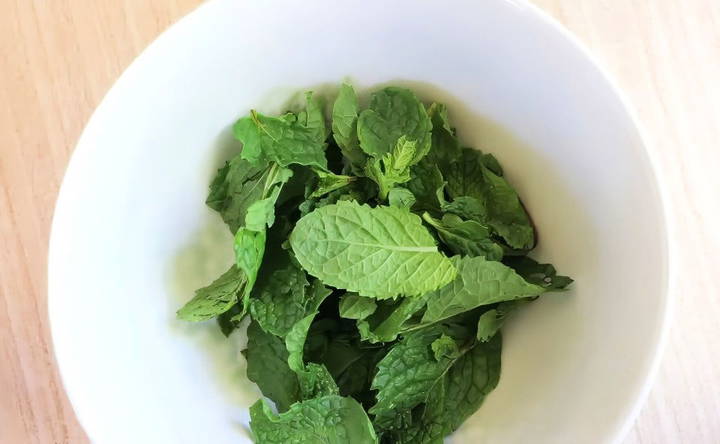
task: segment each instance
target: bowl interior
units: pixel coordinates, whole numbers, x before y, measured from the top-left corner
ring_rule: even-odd
[[[211,0],[160,37],[123,75],[92,117],[75,152],[58,201],[51,242],[49,288],[52,332],[63,379],[79,418],[93,441],[100,443],[246,443],[247,408],[259,394],[244,378],[243,337],[224,340],[213,323],[190,326],[174,319],[174,310],[231,262],[231,238],[222,222],[203,203],[213,171],[239,148],[228,130],[235,119],[252,108],[279,113],[297,93],[309,88],[329,96],[340,81],[347,78],[364,91],[386,84],[410,85],[425,99],[445,102],[463,143],[496,154],[520,193],[539,230],[540,245],[535,255],[576,279],[572,292],[547,296],[523,311],[506,327],[501,383],[477,414],[453,437],[454,442],[525,443],[530,435],[535,443],[607,442],[616,439],[641,394],[654,360],[665,313],[667,269],[663,213],[654,178],[640,135],[614,89],[587,56],[563,32],[528,5],[512,1],[388,2],[343,3],[325,0],[308,3]]]

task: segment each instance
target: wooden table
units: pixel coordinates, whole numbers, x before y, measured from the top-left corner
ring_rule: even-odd
[[[46,301],[46,253],[54,201],[71,152],[88,117],[119,74],[158,33],[199,4],[200,0],[1,0],[0,5],[0,444],[87,442],[59,382],[48,332]],[[652,393],[625,442],[630,443],[720,443],[720,224],[720,0],[534,0],[537,4],[562,22],[594,51],[628,94],[648,132],[650,148],[658,154],[660,174],[668,188],[673,217],[671,233],[677,249],[673,258],[678,276],[673,321],[664,358]]]

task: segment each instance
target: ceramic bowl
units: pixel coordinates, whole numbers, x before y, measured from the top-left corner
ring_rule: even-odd
[[[289,98],[308,88],[328,95],[342,80],[350,80],[363,93],[385,84],[412,86],[423,99],[445,102],[462,141],[496,155],[526,204],[539,231],[538,259],[550,261],[577,281],[570,292],[546,296],[514,317],[504,331],[503,369],[499,385],[479,411],[452,438],[452,443],[614,443],[624,434],[646,391],[657,359],[667,309],[668,256],[663,208],[648,149],[621,95],[575,39],[540,11],[524,2],[506,0],[423,2],[408,0],[353,2],[322,0],[310,2],[213,0],[204,4],[159,37],[122,75],[92,116],[76,148],[62,186],[53,223],[49,263],[49,310],[55,349],[65,387],[80,421],[93,442],[104,444],[246,443],[247,408],[260,394],[244,377],[243,335],[224,340],[213,323],[191,325],[175,320],[174,311],[232,261],[231,237],[223,224],[203,203],[214,170],[239,149],[228,128],[252,107],[268,113],[283,111]]]

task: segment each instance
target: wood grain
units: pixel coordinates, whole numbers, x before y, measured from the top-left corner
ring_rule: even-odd
[[[88,441],[75,418],[59,381],[48,333],[46,302],[46,257],[50,223],[56,195],[72,149],[89,115],[124,68],[163,29],[199,4],[200,0],[1,0],[0,5],[0,443],[84,443]],[[684,443],[720,443],[720,258],[720,173],[720,2],[716,0],[535,0],[536,4],[562,22],[592,49],[627,93],[647,131],[648,140],[668,192],[676,274],[674,318],[663,362],[650,397],[625,442],[629,444]]]

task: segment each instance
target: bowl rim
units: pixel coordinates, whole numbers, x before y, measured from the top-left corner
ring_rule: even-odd
[[[676,280],[673,257],[677,247],[671,235],[673,219],[670,215],[668,186],[660,179],[662,175],[658,156],[650,147],[647,131],[638,116],[632,102],[600,59],[593,54],[587,45],[554,17],[529,0],[495,0],[516,6],[558,33],[594,67],[609,87],[608,92],[615,95],[637,133],[642,145],[642,152],[648,165],[652,185],[655,189],[658,208],[658,227],[662,237],[662,292],[657,295],[661,300],[659,316],[655,326],[653,348],[649,351],[645,364],[648,370],[645,378],[634,386],[624,411],[620,425],[608,431],[611,443],[620,443],[633,425],[646,401],[657,376],[668,338],[668,332],[674,306],[673,290]],[[73,393],[67,389],[66,367],[58,352],[59,334],[53,318],[59,304],[57,297],[52,297],[57,280],[52,271],[57,247],[58,214],[64,200],[67,178],[86,151],[87,128],[91,127],[102,109],[106,108],[118,90],[118,84],[122,84],[164,41],[172,38],[179,28],[184,28],[202,10],[211,8],[225,0],[206,0],[189,11],[157,35],[132,61],[115,80],[102,97],[87,121],[69,158],[57,196],[51,224],[47,257],[47,302],[49,327],[52,348],[62,386],[78,422],[86,433],[85,419],[78,412]]]

